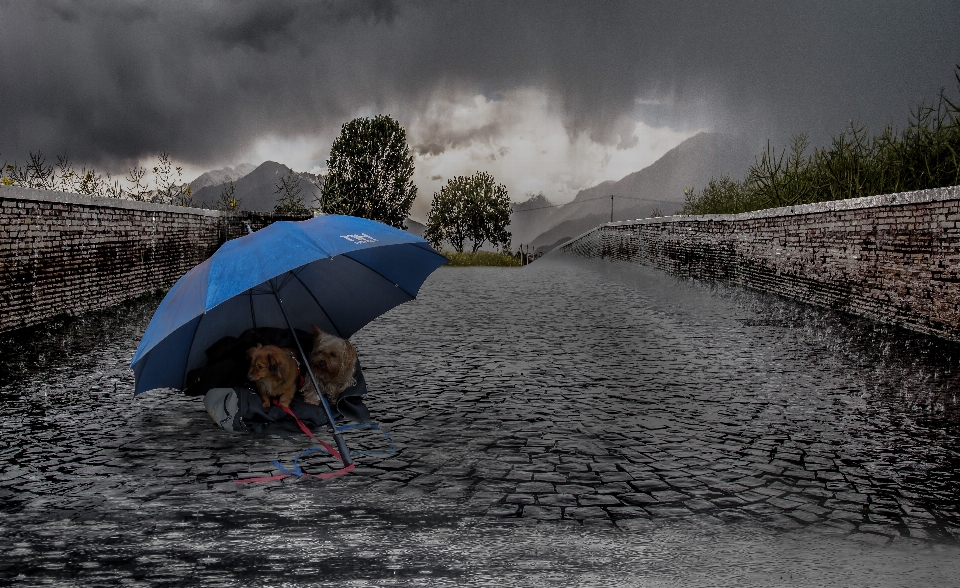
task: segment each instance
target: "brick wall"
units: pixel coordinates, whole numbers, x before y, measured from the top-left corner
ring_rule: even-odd
[[[680,276],[724,280],[952,340],[960,339],[960,187],[954,187],[789,207],[731,215],[679,216],[605,224],[560,247],[562,253],[642,262]]]
[[[26,327],[57,315],[81,313],[110,306],[161,289],[168,289],[185,272],[208,257],[226,240],[245,234],[247,222],[255,230],[280,218],[266,213],[231,213],[4,186],[0,186],[0,332]]]

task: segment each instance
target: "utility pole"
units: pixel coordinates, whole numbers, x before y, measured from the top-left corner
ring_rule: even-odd
[[[612,224],[613,220],[613,211],[614,199],[614,195],[611,195],[611,204],[610,221]]]

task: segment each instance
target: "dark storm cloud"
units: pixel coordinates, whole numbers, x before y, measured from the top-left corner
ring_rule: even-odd
[[[529,86],[547,92],[570,134],[583,133],[600,142],[624,145],[624,117],[631,116],[651,124],[689,129],[707,126],[781,141],[789,134],[807,130],[816,143],[854,118],[876,129],[889,122],[903,124],[911,107],[934,98],[942,85],[957,95],[952,66],[960,60],[960,4],[954,1],[742,3],[612,2],[349,1],[129,2],[53,1],[0,3],[0,158],[23,158],[29,149],[69,153],[74,160],[123,165],[135,157],[167,150],[180,160],[202,165],[227,159],[247,149],[258,137],[331,134],[359,111],[389,111],[401,121],[424,112],[433,99],[480,93],[493,98]],[[431,123],[419,139],[424,152],[434,153],[471,139]]]

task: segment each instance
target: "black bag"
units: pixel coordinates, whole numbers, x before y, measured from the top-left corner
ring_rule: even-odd
[[[220,339],[206,350],[207,364],[188,373],[183,393],[188,396],[204,396],[209,389],[239,387],[248,384],[249,358],[246,353],[249,349],[258,345],[274,345],[285,348],[296,349],[296,344],[289,330],[269,327],[262,327],[245,330],[239,337],[227,336]],[[313,346],[313,336],[301,330],[297,330],[297,337],[303,350],[308,354]]]
[[[249,360],[247,350],[259,344],[296,349],[296,344],[289,330],[266,327],[245,330],[239,337],[225,336],[206,349],[207,365],[190,371],[183,394],[190,396],[204,396],[204,403],[208,412],[216,423],[226,430],[247,433],[284,433],[301,431],[295,421],[275,405],[265,409],[248,379]],[[359,359],[355,362],[354,377],[356,383],[341,394],[336,404],[331,407],[336,420],[349,420],[360,423],[370,422],[370,415],[362,399],[367,390]],[[312,430],[325,426],[328,420],[322,406],[308,404],[298,395],[292,400],[290,408],[304,424]],[[313,345],[313,336],[299,329],[296,334],[304,351],[309,352]]]
[[[205,407],[215,422],[225,430],[244,433],[266,433],[270,434],[292,432],[301,432],[297,423],[279,407],[273,404],[268,408],[263,408],[260,398],[254,390],[245,386],[219,387],[209,390],[204,397]],[[336,421],[348,420],[360,423],[370,422],[370,414],[362,399],[366,392],[365,380],[357,360],[354,376],[356,384],[343,392],[335,405],[331,406]],[[319,429],[329,422],[322,405],[307,404],[299,395],[291,401],[290,410],[311,430]]]

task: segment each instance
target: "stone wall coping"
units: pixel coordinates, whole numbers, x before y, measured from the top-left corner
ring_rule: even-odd
[[[216,210],[161,204],[116,198],[100,197],[50,190],[45,190],[12,186],[0,186],[0,199],[8,199],[38,202],[71,204],[95,207],[127,209],[155,212],[165,212],[177,214],[191,214],[201,216],[221,217],[230,216],[235,213],[223,212]]]
[[[611,227],[670,222],[725,222],[802,215],[808,214],[913,204],[952,200],[960,200],[960,185],[940,188],[870,196],[858,198],[820,202],[808,204],[766,209],[744,213],[708,215],[676,215],[605,223],[599,227]],[[580,235],[569,242],[575,241]]]

